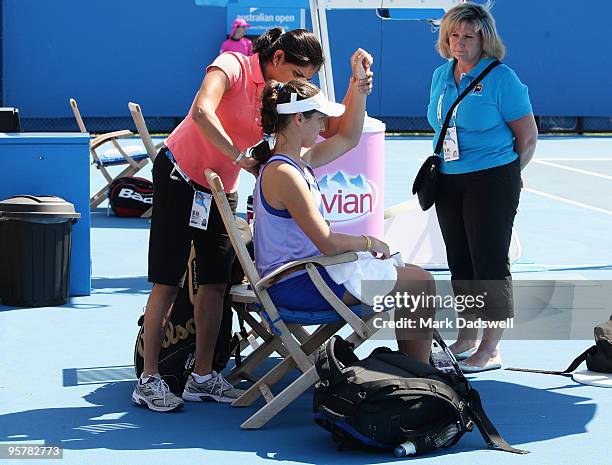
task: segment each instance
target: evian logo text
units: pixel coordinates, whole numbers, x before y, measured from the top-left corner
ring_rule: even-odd
[[[378,198],[376,185],[368,179],[362,173],[352,177],[341,171],[337,171],[334,175],[326,174],[319,180],[319,184],[321,191],[325,218],[332,222],[347,222],[352,221],[374,212]]]

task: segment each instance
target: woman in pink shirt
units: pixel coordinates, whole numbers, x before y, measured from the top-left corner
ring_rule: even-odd
[[[223,42],[220,49],[220,53],[231,51],[241,53],[246,56],[252,56],[252,41],[245,36],[246,32],[246,28],[251,27],[248,23],[242,19],[238,18],[234,20],[229,38]]]
[[[244,155],[247,148],[257,143],[262,137],[259,109],[261,93],[267,80],[273,79],[284,83],[296,79],[311,79],[323,63],[322,46],[311,32],[299,29],[286,32],[274,27],[254,42],[254,55],[248,57],[236,52],[222,53],[206,70],[206,75],[187,116],[171,134],[155,160],[153,168],[154,203],[149,245],[149,279],[154,285],[147,303],[144,321],[144,370],[132,394],[133,401],[156,411],[171,411],[183,407],[183,400],[171,392],[158,373],[158,356],[165,330],[178,290],[178,285],[185,271],[192,240],[196,249],[199,288],[194,307],[196,334],[196,359],[193,373],[188,380],[181,398],[192,401],[213,400],[230,403],[242,394],[211,368],[223,307],[223,300],[229,278],[234,252],[204,176],[204,169],[211,168],[221,177],[234,212],[237,204],[237,182],[241,168],[254,173],[258,170],[258,161]],[[372,85],[371,56],[366,53],[366,78],[361,79],[358,86],[349,86],[346,99],[355,91],[370,94]],[[337,132],[341,118],[329,119],[325,138]]]

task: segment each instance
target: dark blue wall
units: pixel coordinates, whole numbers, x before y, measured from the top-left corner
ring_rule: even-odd
[[[71,116],[67,98],[75,96],[85,116],[128,116],[127,101],[140,102],[147,116],[180,116],[185,114],[202,79],[205,65],[213,60],[225,33],[225,8],[197,7],[194,0],[3,0],[3,105],[19,107],[23,118],[51,118]],[[612,1],[600,0],[579,3],[567,0],[497,0],[493,11],[508,52],[505,60],[529,87],[535,113],[539,115],[578,116],[612,116],[612,40],[605,22],[598,19],[612,17]],[[436,36],[425,23],[379,20],[372,11],[331,11],[328,15],[337,94],[344,92],[349,74],[348,58],[357,45],[366,48],[375,56],[376,87],[368,105],[369,114],[376,116],[424,116],[427,103],[431,73],[443,61],[434,50]]]

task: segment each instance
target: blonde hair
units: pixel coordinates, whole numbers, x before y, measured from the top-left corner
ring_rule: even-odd
[[[436,48],[441,56],[447,59],[453,58],[450,48],[449,41],[449,37],[461,23],[468,23],[472,25],[477,33],[480,33],[482,40],[483,54],[488,57],[494,57],[501,60],[505,54],[505,47],[497,32],[495,21],[490,12],[492,6],[492,2],[488,1],[482,5],[468,2],[458,5],[447,11],[441,21],[439,37],[436,44]]]

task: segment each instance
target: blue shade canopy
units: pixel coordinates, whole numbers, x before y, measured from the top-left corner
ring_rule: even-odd
[[[279,7],[286,8],[290,7],[297,8],[309,8],[309,4],[308,0],[241,0],[195,0],[195,4],[199,6],[208,6],[225,7],[229,4],[242,4],[242,5],[256,8],[263,7]]]

